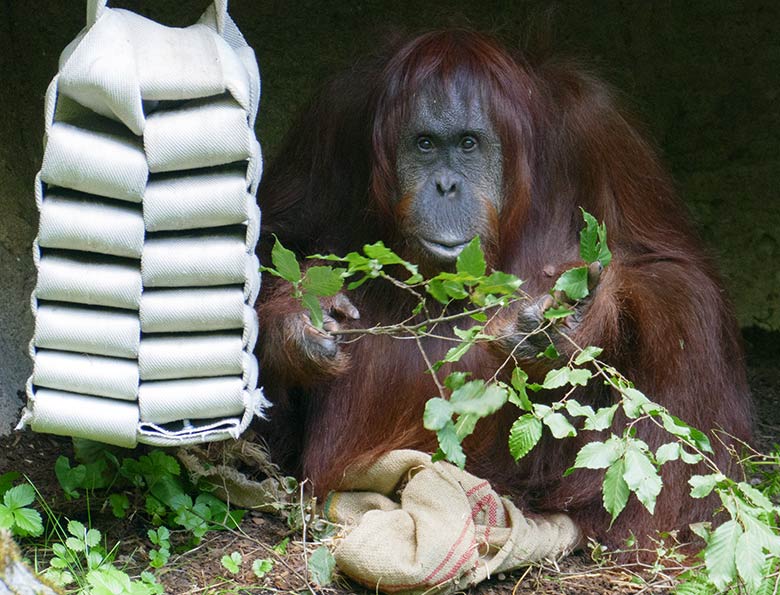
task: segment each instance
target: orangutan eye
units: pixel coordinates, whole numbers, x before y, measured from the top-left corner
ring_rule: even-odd
[[[425,152],[429,152],[433,150],[434,146],[433,142],[429,137],[425,136],[420,136],[417,140],[417,147],[420,151]]]
[[[477,146],[477,140],[473,136],[467,135],[461,139],[460,144],[461,149],[466,152],[470,152],[474,150]]]

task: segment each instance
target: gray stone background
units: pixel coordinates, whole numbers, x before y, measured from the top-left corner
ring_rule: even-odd
[[[373,46],[390,30],[414,31],[451,25],[465,25],[495,33],[510,45],[522,45],[529,35],[545,38],[563,53],[582,57],[622,92],[624,100],[641,118],[660,149],[701,232],[718,259],[742,326],[780,332],[780,58],[780,4],[774,0],[737,1],[715,0],[635,0],[550,2],[541,0],[480,2],[423,0],[337,2],[250,0],[231,0],[231,13],[257,54],[263,77],[263,94],[257,132],[271,159],[292,116],[323,78]],[[0,304],[0,436],[15,423],[24,382],[31,367],[26,355],[32,322],[28,304],[34,278],[30,247],[38,223],[31,186],[41,158],[43,94],[57,68],[58,53],[83,26],[85,0],[4,0],[0,5]],[[170,25],[181,26],[194,22],[208,3],[204,0],[122,0],[110,4],[129,8]]]

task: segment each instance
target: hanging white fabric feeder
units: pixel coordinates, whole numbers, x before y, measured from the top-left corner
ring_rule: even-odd
[[[106,7],[106,0],[87,0],[87,26],[61,54],[59,71],[46,92],[45,151],[34,191],[41,221],[33,249],[38,278],[31,302],[36,322],[30,349],[35,368],[27,386],[28,403],[18,427],[132,447],[137,444],[178,445],[237,437],[267,404],[258,386],[257,361],[253,354],[258,324],[253,305],[259,290],[259,264],[254,253],[261,218],[254,197],[262,170],[261,150],[253,132],[260,91],[260,78],[254,54],[227,13],[227,0],[215,0],[196,25],[185,28],[166,27],[128,11]]]

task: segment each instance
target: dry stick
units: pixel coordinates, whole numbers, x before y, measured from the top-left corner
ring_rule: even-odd
[[[304,504],[304,485],[306,480],[299,485],[302,528],[302,544],[304,560],[305,580],[307,587],[312,595],[315,595],[314,591],[309,581],[310,572],[309,571],[307,545],[307,525],[306,512]]]
[[[424,360],[426,366],[436,386],[441,398],[446,399],[446,393],[445,388],[439,380],[437,373],[434,369],[423,347],[419,336],[415,334],[415,342]]]
[[[427,318],[422,322],[411,325],[401,323],[385,326],[376,326],[365,329],[340,329],[330,332],[334,335],[393,335],[416,332],[425,327],[430,326],[435,326],[442,323],[451,322],[470,317],[476,314],[485,313],[498,307],[495,305],[490,305],[463,311],[456,314],[431,318]],[[507,307],[518,300],[515,300],[506,305]]]

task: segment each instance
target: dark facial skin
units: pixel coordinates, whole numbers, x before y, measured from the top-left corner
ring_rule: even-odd
[[[501,143],[488,116],[476,100],[469,102],[453,88],[444,96],[422,93],[413,107],[411,119],[401,132],[398,150],[397,171],[401,192],[397,208],[401,218],[400,226],[411,248],[420,258],[444,265],[454,262],[465,246],[478,234],[485,242],[493,232],[501,206],[503,173]]]

